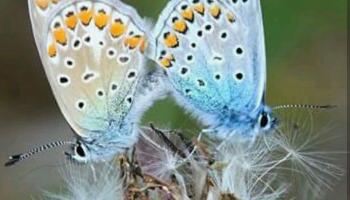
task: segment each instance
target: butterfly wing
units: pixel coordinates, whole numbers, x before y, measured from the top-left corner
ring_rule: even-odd
[[[260,106],[263,96],[265,84],[265,52],[262,19],[259,0],[224,0],[171,0],[163,11],[155,27],[154,34],[155,42],[152,46],[151,56],[157,63],[165,68],[171,83],[182,102],[187,102],[204,113],[218,115],[227,111],[239,113],[251,113]]]
[[[39,0],[28,0],[29,7],[35,39],[46,73],[58,104],[68,122],[78,135],[89,138],[90,134],[106,131],[112,121],[121,124],[132,108],[137,87],[144,72],[144,58],[143,53],[145,46],[144,25],[134,10],[117,0],[105,1]]]

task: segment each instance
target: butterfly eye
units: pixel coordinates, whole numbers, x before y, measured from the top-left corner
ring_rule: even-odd
[[[260,119],[260,126],[261,128],[265,128],[268,124],[269,122],[269,118],[266,113],[263,113]]]
[[[78,145],[75,150],[76,154],[80,156],[81,157],[85,157],[85,155],[86,155],[84,150],[82,146],[79,144]]]

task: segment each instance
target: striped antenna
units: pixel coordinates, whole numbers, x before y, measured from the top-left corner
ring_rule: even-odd
[[[294,108],[297,109],[331,109],[337,107],[334,105],[315,105],[299,104],[285,104],[287,105],[282,105],[276,106],[272,108],[273,110],[286,109]]]
[[[18,154],[16,155],[10,156],[8,161],[5,164],[6,167],[11,166],[19,162],[27,159],[34,155],[35,155],[43,151],[58,147],[65,145],[74,144],[72,141],[55,141],[32,149],[25,153]]]

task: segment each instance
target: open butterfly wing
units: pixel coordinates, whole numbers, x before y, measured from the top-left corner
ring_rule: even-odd
[[[157,63],[165,68],[170,80],[182,102],[187,102],[205,113],[217,115],[222,113],[226,110],[235,111],[239,113],[250,113],[260,107],[265,85],[265,50],[260,5],[259,0],[238,1],[218,0],[171,0],[163,11],[157,23],[153,34],[156,39],[151,52],[151,56]]]
[[[93,133],[99,133],[105,131],[112,121],[122,123],[132,106],[137,86],[144,72],[144,58],[142,54],[145,47],[144,25],[134,10],[117,0],[103,1],[59,0],[28,0],[29,7],[35,39],[46,73],[58,104],[68,122],[79,136],[85,137]]]

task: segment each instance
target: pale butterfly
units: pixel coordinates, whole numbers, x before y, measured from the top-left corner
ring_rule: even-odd
[[[138,134],[137,124],[141,114],[150,103],[143,95],[147,87],[146,83],[145,58],[143,54],[146,47],[146,26],[135,10],[118,0],[29,0],[28,2],[33,31],[42,62],[55,97],[63,114],[77,136],[77,141],[58,141],[33,149],[27,153],[11,156],[6,165],[12,165],[39,152],[50,148],[67,144],[71,144],[74,152],[65,154],[72,160],[84,163],[91,161],[96,162],[111,159],[117,154],[132,146],[137,140]]]
[[[258,133],[268,131],[276,125],[276,119],[272,114],[272,109],[265,104],[266,61],[265,54],[264,34],[260,0],[171,0],[162,12],[154,29],[153,36],[154,40],[149,55],[154,60],[165,69],[168,81],[171,86],[175,98],[205,124],[210,127],[206,130],[219,138],[225,138],[232,135],[241,135],[245,138],[254,138]],[[286,105],[292,107],[324,108],[323,106],[301,105]]]

